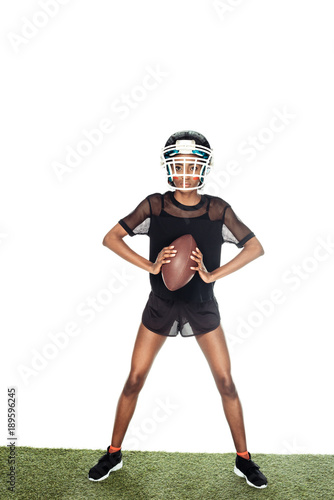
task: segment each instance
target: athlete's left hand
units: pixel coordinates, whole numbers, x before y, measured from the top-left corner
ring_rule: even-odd
[[[207,271],[203,261],[203,255],[200,250],[196,247],[196,251],[193,251],[191,257],[197,264],[197,267],[191,267],[192,270],[198,271],[199,274],[201,278],[205,283],[209,283],[213,281],[211,273]]]

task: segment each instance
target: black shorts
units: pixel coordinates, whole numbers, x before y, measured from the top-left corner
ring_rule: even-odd
[[[220,325],[220,315],[217,301],[215,297],[209,301],[203,302],[191,302],[176,300],[168,300],[160,298],[151,291],[150,295],[142,315],[142,322],[146,328],[158,334],[166,336],[177,336],[179,331],[183,337],[187,337],[207,333],[215,329]]]

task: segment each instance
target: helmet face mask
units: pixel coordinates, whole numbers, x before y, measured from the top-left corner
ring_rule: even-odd
[[[164,168],[169,186],[174,190],[188,190],[201,189],[205,183],[206,175],[210,172],[210,168],[213,162],[212,154],[213,152],[205,138],[196,132],[188,131],[186,132],[179,132],[170,137],[165,146],[162,150],[160,158],[162,167]],[[208,145],[205,146],[199,143],[204,141]],[[197,137],[200,140],[196,141]],[[174,136],[176,139],[174,142]],[[180,139],[177,138],[179,135]]]
[[[210,168],[207,164],[207,161],[192,155],[178,154],[166,160],[166,169],[167,181],[172,188],[176,190],[191,190],[201,188],[204,184],[206,174],[209,172]]]

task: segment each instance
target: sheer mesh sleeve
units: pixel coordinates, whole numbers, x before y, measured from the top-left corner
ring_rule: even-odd
[[[242,248],[246,242],[250,239],[256,235],[237,217],[237,216],[229,204],[225,210],[223,218],[223,223],[222,234],[224,242],[233,243],[239,248]]]
[[[125,217],[119,220],[118,222],[127,232],[131,236],[142,234],[147,235],[150,227],[151,207],[149,200],[149,197],[147,197],[129,214]]]

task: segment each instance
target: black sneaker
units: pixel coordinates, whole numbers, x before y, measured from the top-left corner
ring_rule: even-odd
[[[246,479],[247,484],[256,488],[263,488],[267,487],[267,480],[265,476],[259,471],[260,467],[256,463],[251,460],[251,455],[249,452],[249,460],[243,458],[238,455],[236,457],[236,463],[234,469],[234,471],[237,475]]]
[[[107,478],[111,472],[121,469],[123,465],[122,459],[122,455],[121,450],[114,453],[108,453],[109,446],[107,449],[107,453],[101,457],[96,465],[90,469],[88,476],[89,480],[95,481],[99,481],[103,480]]]

